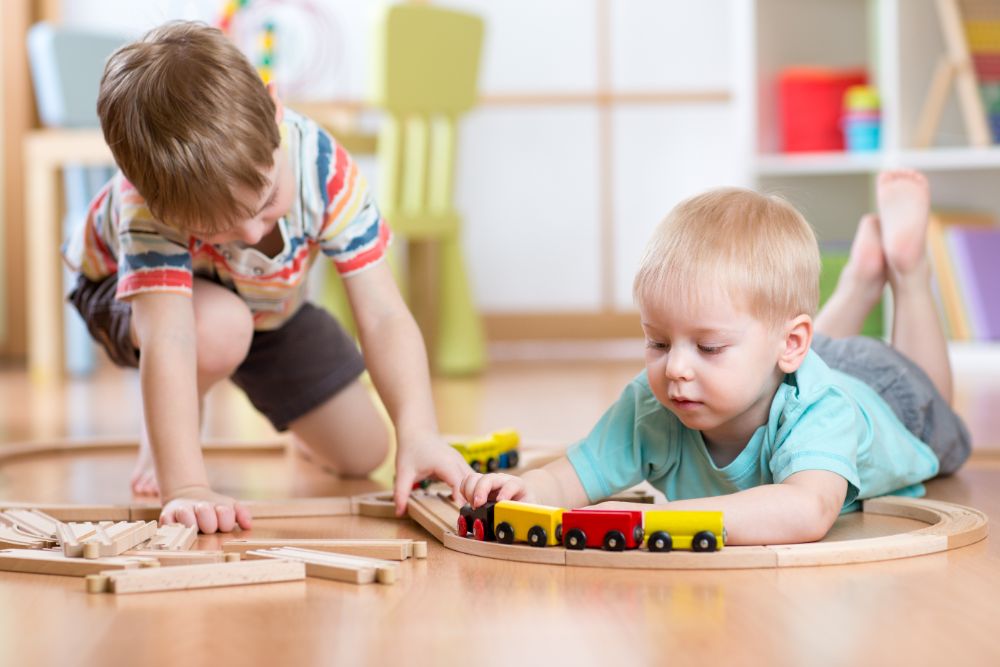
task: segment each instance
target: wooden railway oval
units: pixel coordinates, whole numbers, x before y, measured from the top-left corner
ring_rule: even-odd
[[[943,501],[887,496],[864,501],[862,513],[842,516],[830,534],[834,534],[841,525],[876,515],[920,522],[920,527],[896,533],[850,539],[836,539],[808,544],[751,547],[729,546],[718,552],[705,554],[688,552],[650,553],[646,549],[614,553],[591,549],[573,551],[558,547],[541,548],[485,542],[455,535],[458,507],[437,492],[414,491],[408,513],[449,549],[468,554],[515,561],[582,566],[647,569],[742,569],[846,564],[895,559],[941,552],[979,542],[988,535],[988,518],[979,510]],[[392,517],[391,493],[381,492],[352,498],[310,498],[259,502],[260,516],[334,516],[354,513],[387,518]],[[13,460],[48,455],[135,451],[135,441],[67,440],[41,443],[20,443],[0,447],[0,467]],[[2,507],[30,506],[56,512],[62,520],[91,520],[78,514],[117,512],[155,518],[160,508],[151,504],[81,506],[0,500]],[[249,443],[205,442],[205,452],[274,455],[285,451],[283,441]]]
[[[863,514],[902,518],[920,522],[924,526],[900,533],[806,544],[766,546],[728,546],[715,553],[697,553],[682,551],[651,553],[644,549],[613,553],[594,549],[575,551],[557,547],[537,548],[524,545],[505,545],[492,542],[481,542],[454,534],[458,511],[451,502],[433,494],[419,494],[412,502],[424,516],[416,519],[423,524],[429,514],[438,525],[428,528],[433,534],[437,528],[445,548],[468,554],[514,561],[582,566],[645,569],[735,569],[835,565],[896,559],[940,552],[978,542],[988,535],[988,519],[984,513],[975,509],[943,501],[887,496],[864,501]],[[839,522],[858,522],[859,514],[842,516]]]

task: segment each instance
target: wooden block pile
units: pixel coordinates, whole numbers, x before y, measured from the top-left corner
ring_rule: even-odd
[[[192,551],[197,535],[197,528],[178,525],[159,526],[152,520],[127,520],[132,511],[121,520],[62,521],[33,507],[7,505],[0,512],[0,571],[85,576],[88,592],[128,593],[173,590],[300,580],[308,576],[359,584],[378,583],[393,584],[399,576],[401,560],[427,557],[427,542],[404,539],[255,539],[231,540],[223,544],[223,551]],[[257,509],[267,516],[305,516],[350,513],[353,508],[350,498],[311,499],[306,503],[291,501]],[[58,509],[60,516],[96,518],[94,514]]]

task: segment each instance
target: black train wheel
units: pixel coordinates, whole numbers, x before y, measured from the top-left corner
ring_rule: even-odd
[[[514,532],[512,526],[507,522],[502,522],[495,526],[495,535],[498,542],[505,544],[512,544],[514,541]]]
[[[692,550],[698,552],[706,552],[716,550],[717,544],[717,540],[714,534],[708,531],[703,531],[696,534],[692,541]]]
[[[529,529],[527,536],[527,541],[531,546],[540,547],[546,546],[547,540],[547,534],[544,528],[536,525]]]
[[[622,551],[625,547],[625,536],[621,531],[615,530],[611,530],[604,535],[603,542],[603,549],[610,551]]]
[[[567,549],[578,550],[584,549],[586,545],[586,535],[581,529],[573,528],[566,533],[564,537],[564,544]]]
[[[668,552],[672,550],[672,538],[666,531],[656,531],[650,535],[647,541],[647,545],[650,552]]]

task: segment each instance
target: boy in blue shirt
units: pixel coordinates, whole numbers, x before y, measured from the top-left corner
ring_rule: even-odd
[[[923,480],[955,471],[970,454],[968,431],[951,408],[951,376],[946,347],[930,289],[930,270],[925,250],[930,195],[925,177],[915,172],[898,171],[881,174],[878,184],[879,217],[863,217],[835,294],[816,318],[820,261],[816,239],[806,220],[784,200],[738,189],[716,189],[678,204],[654,234],[633,284],[646,341],[646,371],[632,381],[587,437],[570,448],[566,456],[524,476],[468,474],[462,484],[463,495],[476,507],[489,500],[513,499],[566,507],[585,506],[646,480],[665,494],[668,504],[659,508],[723,511],[730,544],[796,543],[822,539],[841,512],[854,510],[862,499],[886,494],[923,495]],[[889,282],[895,300],[892,346],[858,335],[864,318]]]

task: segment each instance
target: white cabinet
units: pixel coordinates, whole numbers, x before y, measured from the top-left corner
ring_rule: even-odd
[[[752,136],[750,175],[756,187],[781,192],[803,209],[824,241],[850,240],[860,214],[873,208],[873,179],[879,170],[890,167],[908,167],[923,170],[930,179],[934,206],[988,209],[1000,216],[1000,147],[970,148],[953,88],[931,149],[914,149],[916,126],[937,60],[945,49],[934,0],[748,0],[745,4],[749,74],[752,83],[745,106],[751,117],[748,123]],[[778,73],[784,68],[797,65],[866,68],[882,99],[882,149],[876,153],[835,152],[807,154],[781,154],[777,88]]]
[[[931,148],[914,148],[917,125],[937,62],[946,49],[934,0],[740,0],[739,13],[746,37],[742,40],[744,74],[749,81],[742,106],[749,139],[749,179],[756,188],[781,193],[801,209],[816,229],[822,243],[849,242],[863,212],[874,210],[874,188],[876,173],[885,168],[904,167],[922,170],[929,178],[934,208],[986,210],[1000,218],[1000,147],[970,148],[953,85]],[[844,68],[866,67],[870,82],[878,88],[882,103],[882,148],[876,153],[837,152],[781,154],[778,102],[778,75],[783,68],[804,65]],[[959,366],[988,362],[995,368],[1000,362],[1000,345],[995,343],[953,344],[952,355]]]

